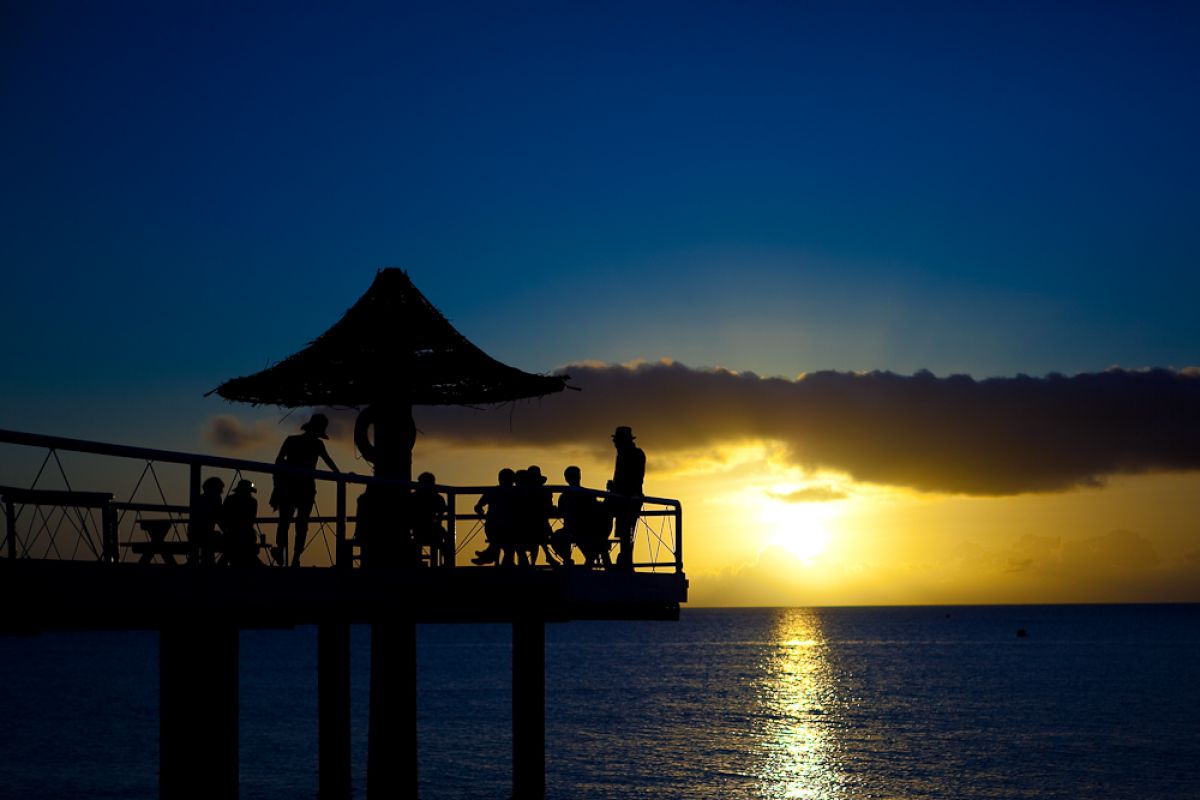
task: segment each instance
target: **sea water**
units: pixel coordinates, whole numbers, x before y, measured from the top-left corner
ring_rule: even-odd
[[[548,798],[667,800],[702,798],[1200,798],[1200,605],[761,609],[685,609],[679,622],[579,622],[546,626],[546,777]],[[157,793],[157,635],[143,631],[0,637],[0,796],[15,798],[154,798]],[[511,628],[502,625],[418,626],[420,797],[505,799],[511,786]],[[316,629],[242,632],[240,764],[242,798],[316,798]],[[365,796],[369,631],[356,627],[352,633],[353,761],[356,797]]]

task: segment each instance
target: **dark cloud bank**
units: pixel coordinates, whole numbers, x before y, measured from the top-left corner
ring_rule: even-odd
[[[1200,370],[1111,370],[1090,375],[973,379],[967,376],[937,377],[925,371],[916,374],[817,372],[792,380],[719,370],[695,370],[673,362],[632,367],[576,365],[564,369],[581,390],[518,406],[509,412],[422,408],[422,424],[431,436],[461,442],[517,442],[548,445],[606,442],[615,424],[631,424],[649,453],[704,447],[724,441],[753,438],[781,441],[796,465],[845,471],[858,480],[925,490],[990,495],[1057,490],[1100,483],[1107,474],[1200,469]]]
[[[417,421],[425,436],[460,445],[606,445],[615,424],[631,424],[650,455],[707,447],[735,440],[760,439],[782,442],[791,461],[802,467],[841,470],[857,480],[929,491],[989,495],[1052,491],[1100,484],[1107,475],[1200,469],[1200,369],[1113,370],[1071,376],[1015,377],[978,380],[961,375],[939,378],[925,371],[918,374],[818,372],[793,380],[716,369],[699,371],[674,362],[631,366],[581,364],[563,368],[580,390],[498,409],[418,408]]]

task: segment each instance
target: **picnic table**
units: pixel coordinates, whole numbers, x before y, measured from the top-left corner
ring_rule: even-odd
[[[140,557],[138,563],[151,563],[156,555],[166,564],[177,564],[176,556],[181,556],[188,560],[192,560],[194,548],[190,542],[177,540],[168,541],[165,536],[178,521],[169,519],[142,519],[136,524],[147,534],[147,541],[122,543]]]
[[[186,540],[170,540],[166,538],[173,525],[181,525],[186,529],[188,523],[187,519],[156,519],[139,519],[137,525],[146,533],[147,541],[122,542],[122,546],[139,556],[138,563],[152,563],[156,555],[164,564],[178,565],[177,557],[183,557],[185,564],[194,561],[197,554],[192,543]],[[261,550],[271,547],[261,540],[256,546]],[[221,547],[214,547],[213,553],[222,553]]]

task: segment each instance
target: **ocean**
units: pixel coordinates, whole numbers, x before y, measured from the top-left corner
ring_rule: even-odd
[[[1015,798],[1200,799],[1200,606],[1195,605],[765,609],[685,609],[679,622],[577,622],[547,626],[547,797],[556,800],[812,799]],[[157,635],[148,631],[0,637],[0,796],[7,798],[153,798],[157,796]],[[511,629],[501,625],[418,626],[421,798],[507,798],[511,790]],[[241,797],[249,800],[317,797],[315,628],[241,633]],[[356,627],[353,635],[353,751],[356,797],[365,796],[369,631]]]

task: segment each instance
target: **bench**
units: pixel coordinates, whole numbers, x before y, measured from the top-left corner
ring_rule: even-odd
[[[190,560],[193,549],[188,541],[168,541],[164,538],[177,521],[168,519],[144,519],[138,521],[138,526],[147,534],[148,540],[141,542],[123,542],[122,546],[128,547],[131,552],[140,556],[138,563],[151,563],[156,555],[166,564],[176,564],[175,556],[181,556]]]
[[[189,522],[185,519],[141,519],[137,524],[147,535],[147,541],[122,542],[120,546],[128,548],[132,553],[140,556],[137,563],[152,563],[156,555],[165,564],[178,564],[176,557],[183,557],[185,561],[191,561],[194,556],[194,549],[191,543],[185,540],[167,541],[166,536],[173,524],[186,527]],[[258,542],[259,550],[271,548],[264,542]],[[218,547],[212,550],[215,554],[223,551]]]

